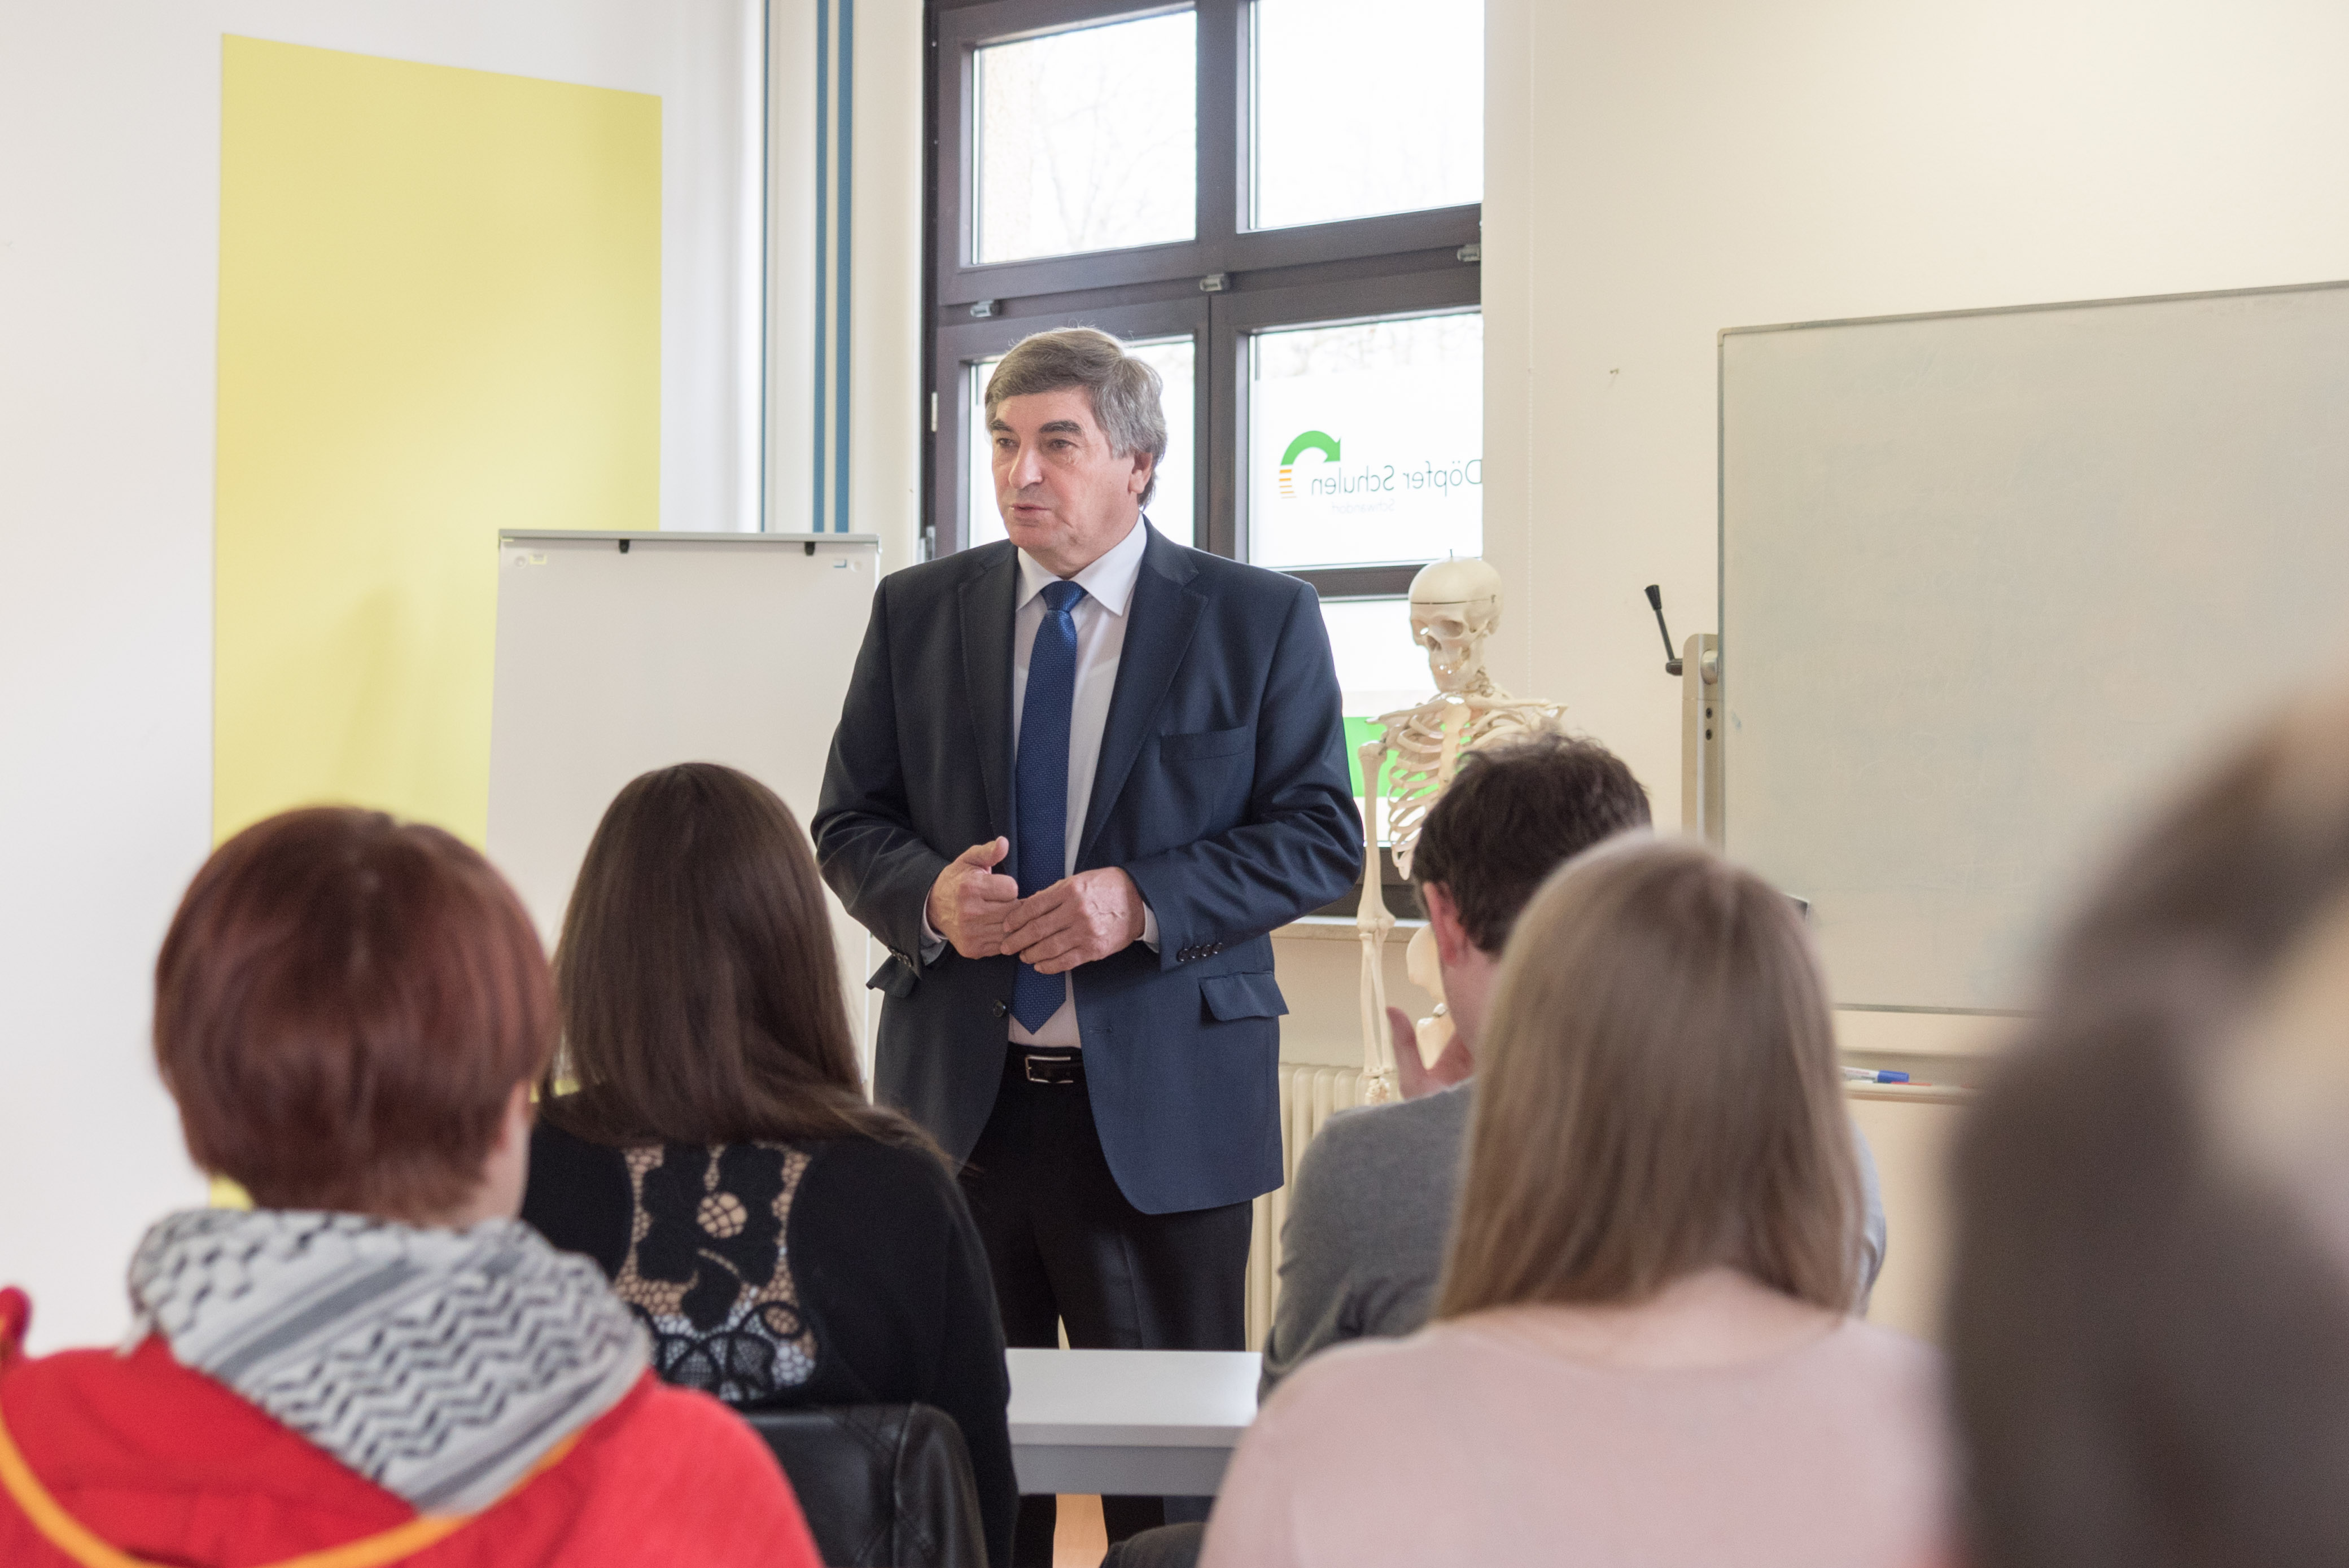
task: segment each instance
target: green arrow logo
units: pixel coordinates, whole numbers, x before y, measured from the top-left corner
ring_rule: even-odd
[[[1281,459],[1281,467],[1291,466],[1301,453],[1309,449],[1319,449],[1329,461],[1334,463],[1340,459],[1340,444],[1338,439],[1319,430],[1308,430],[1296,437],[1286,449]]]

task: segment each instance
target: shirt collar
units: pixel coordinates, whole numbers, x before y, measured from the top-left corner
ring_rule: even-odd
[[[1070,579],[1085,590],[1086,594],[1111,614],[1123,617],[1128,609],[1138,577],[1147,541],[1147,520],[1139,518],[1125,538]],[[1021,581],[1016,608],[1023,608],[1049,584],[1060,580],[1054,573],[1033,559],[1026,551],[1017,551]]]

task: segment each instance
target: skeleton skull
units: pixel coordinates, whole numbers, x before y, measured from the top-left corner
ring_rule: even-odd
[[[1469,558],[1433,562],[1415,575],[1410,591],[1411,620],[1414,640],[1428,650],[1431,673],[1440,692],[1459,693],[1475,690],[1483,672],[1485,644],[1499,622],[1502,580],[1497,571],[1481,559]]]

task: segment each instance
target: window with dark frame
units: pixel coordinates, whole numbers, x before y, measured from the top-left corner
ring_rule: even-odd
[[[1171,443],[1151,521],[1177,541],[1290,573],[1315,583],[1339,657],[1351,741],[1366,738],[1371,715],[1425,697],[1425,663],[1409,642],[1403,593],[1426,561],[1481,552],[1481,328],[1479,273],[1483,105],[1481,5],[1429,6],[1421,0],[1203,0],[1162,7],[1088,0],[931,0],[926,377],[931,394],[925,480],[926,549],[940,555],[1000,536],[978,410],[986,372],[1020,336],[1055,325],[1092,325],[1132,344],[1166,379]]]

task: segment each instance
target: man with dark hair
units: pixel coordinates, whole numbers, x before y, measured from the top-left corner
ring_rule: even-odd
[[[1468,1120],[1475,1053],[1504,945],[1521,911],[1557,867],[1617,833],[1648,827],[1651,814],[1645,791],[1621,759],[1588,739],[1547,737],[1470,755],[1423,826],[1413,866],[1438,950],[1454,1038],[1433,1068],[1423,1070],[1411,1023],[1400,1008],[1388,1009],[1404,1101],[1343,1113],[1326,1125],[1299,1162],[1284,1229],[1278,1306],[1264,1354],[1263,1393],[1313,1353],[1347,1339],[1408,1335],[1425,1324],[1441,1272]],[[1871,1156],[1858,1139],[1866,1205],[1862,1302],[1884,1255],[1885,1225]]]

